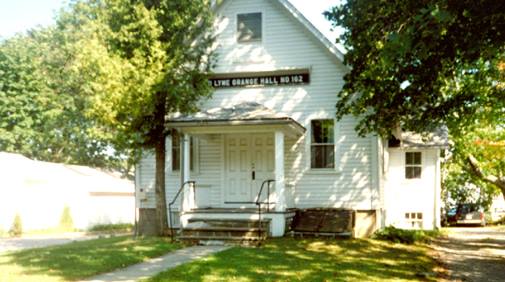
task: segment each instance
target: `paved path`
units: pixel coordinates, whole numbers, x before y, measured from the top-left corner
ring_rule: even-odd
[[[130,266],[126,268],[118,270],[114,272],[108,273],[90,278],[81,282],[131,282],[148,278],[168,269],[173,268],[184,263],[186,263],[196,259],[202,258],[211,254],[222,251],[229,248],[228,246],[195,246],[172,252],[164,256],[150,260],[146,262]]]
[[[75,241],[80,241],[94,239],[98,238],[98,235],[86,235],[85,233],[77,232],[68,233],[48,235],[27,236],[20,238],[6,238],[0,239],[0,253],[9,251],[13,251],[27,249],[44,247],[48,246],[66,244]]]
[[[448,238],[441,239],[436,242],[434,246],[438,252],[441,260],[447,267],[450,281],[497,281],[501,282],[505,281],[505,230],[500,230],[493,228],[449,228],[450,232]]]

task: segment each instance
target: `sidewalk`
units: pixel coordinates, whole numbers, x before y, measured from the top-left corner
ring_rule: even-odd
[[[49,246],[58,245],[70,243],[76,241],[81,241],[86,240],[95,239],[99,237],[99,235],[91,235],[81,232],[69,232],[67,233],[56,234],[38,235],[32,235],[24,236],[20,238],[0,238],[0,253],[4,252],[21,250],[28,249],[45,247]]]
[[[173,268],[177,266],[224,250],[229,248],[229,246],[194,246],[192,247],[186,248],[172,252],[162,257],[152,259],[140,264],[133,265],[123,269],[89,278],[80,282],[131,282],[148,278],[168,269]]]

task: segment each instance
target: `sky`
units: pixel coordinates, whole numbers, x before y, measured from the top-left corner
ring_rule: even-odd
[[[18,32],[22,32],[39,25],[46,26],[54,23],[55,13],[68,2],[65,0],[0,0],[0,38],[7,38]],[[330,7],[338,4],[341,0],[289,0],[293,5],[326,36],[334,43],[337,35],[337,32],[330,32],[331,24],[322,16],[322,12],[326,10]]]

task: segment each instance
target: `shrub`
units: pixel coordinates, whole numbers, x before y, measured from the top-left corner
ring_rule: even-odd
[[[129,223],[117,223],[115,224],[99,224],[95,225],[90,228],[89,227],[89,231],[94,232],[103,232],[122,231],[130,231],[133,229],[133,225]]]
[[[64,207],[60,220],[59,226],[62,230],[69,231],[74,230],[74,226],[73,221],[70,210],[71,209],[67,206]]]
[[[22,227],[22,223],[21,216],[18,214],[16,214],[14,218],[13,223],[10,230],[9,231],[9,235],[12,237],[19,237],[21,236],[23,232]]]
[[[500,219],[494,222],[493,223],[497,225],[505,225],[505,216]]]
[[[397,243],[410,244],[419,243],[423,243],[428,242],[435,238],[440,236],[441,232],[437,230],[430,231],[422,230],[408,230],[396,228],[391,226],[385,228],[374,233],[373,238],[375,239],[394,242]]]

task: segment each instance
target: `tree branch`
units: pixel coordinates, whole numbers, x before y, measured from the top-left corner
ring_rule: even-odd
[[[490,184],[495,185],[501,190],[504,197],[505,199],[505,179],[492,175],[485,175],[481,168],[480,168],[479,164],[477,160],[474,156],[470,154],[467,158],[468,163],[470,167],[470,172],[475,176]]]

